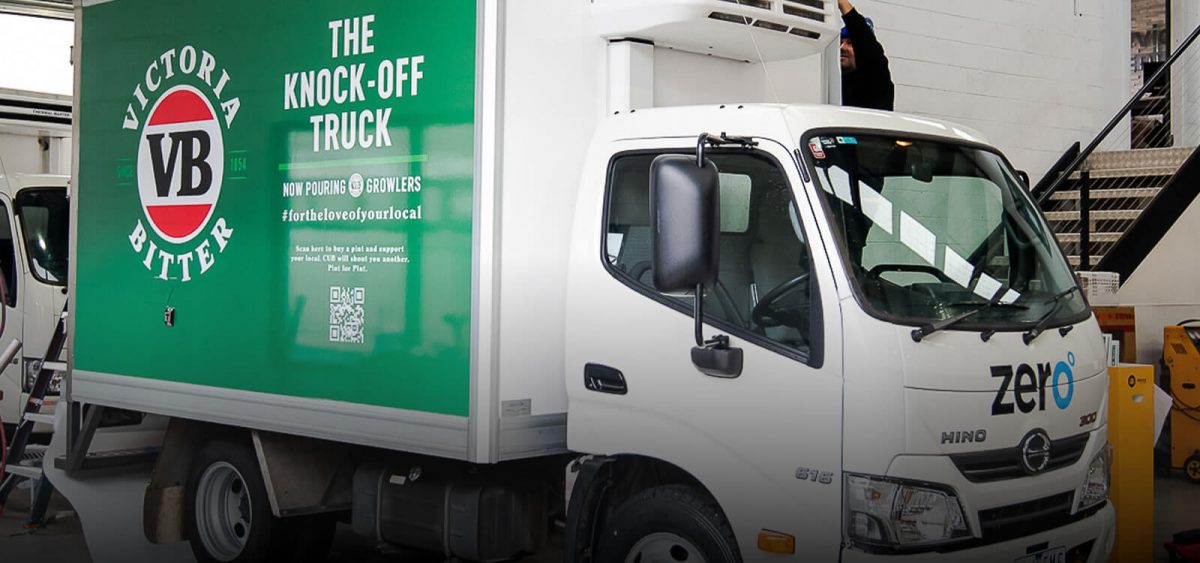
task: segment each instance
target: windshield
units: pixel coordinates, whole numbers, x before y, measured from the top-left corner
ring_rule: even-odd
[[[950,142],[900,138],[882,133],[850,136],[824,135],[811,138],[807,144],[825,206],[829,211],[863,306],[874,316],[905,324],[919,325],[942,320],[991,304],[955,326],[959,328],[1021,329],[1031,326],[1055,309],[1054,298],[1077,283],[1051,235],[1004,160],[994,152]],[[1054,325],[1081,320],[1088,313],[1085,299],[1077,292],[1062,297],[1049,322]]]
[[[69,241],[69,206],[64,188],[37,188],[20,191],[15,200],[15,211],[20,220],[22,235],[33,275],[40,281],[55,285],[65,285],[67,281]]]

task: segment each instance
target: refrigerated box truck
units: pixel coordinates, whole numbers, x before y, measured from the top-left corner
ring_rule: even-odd
[[[339,518],[367,537],[467,560],[496,561],[542,551],[557,524],[568,561],[1105,561],[1111,547],[1103,351],[1098,327],[1053,236],[1004,156],[971,129],[922,117],[774,100],[828,97],[840,20],[834,2],[812,0],[519,2],[213,2],[85,1],[79,9],[78,149],[71,307],[70,470],[87,470],[87,440],[113,408],[170,419],[145,497],[145,533],[156,543],[187,539],[200,561],[251,561],[274,555],[318,554]]]
[[[20,416],[66,297],[67,281],[68,237],[67,173],[70,167],[71,97],[0,87],[0,271],[5,321],[0,329],[0,351],[18,343],[21,347],[13,362],[0,369],[0,419],[7,436],[12,435]],[[58,399],[63,371],[59,371],[52,382],[50,396],[45,399],[43,413],[51,414]],[[34,430],[40,434],[52,430],[50,424],[37,424]]]

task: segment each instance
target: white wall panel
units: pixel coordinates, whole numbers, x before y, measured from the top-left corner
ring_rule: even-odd
[[[855,3],[860,12],[874,20],[879,37],[889,57],[896,93],[896,110],[950,120],[976,128],[1008,154],[1016,167],[1028,170],[1035,182],[1073,141],[1088,142],[1129,97],[1130,6],[1128,2],[1079,0],[1019,0],[975,2],[957,0],[862,0]]]

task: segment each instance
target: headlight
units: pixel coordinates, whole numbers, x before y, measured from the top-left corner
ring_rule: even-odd
[[[847,474],[845,478],[846,530],[847,537],[851,542],[880,547],[897,548],[915,548],[955,542],[972,537],[964,516],[961,504],[951,489],[875,476]]]
[[[23,393],[30,393],[32,390],[41,366],[42,360],[37,358],[24,358],[24,365],[25,367],[22,388]],[[53,395],[60,394],[61,390],[61,382],[65,372],[59,371],[55,371],[47,391],[47,395]]]
[[[1079,506],[1081,510],[1103,502],[1108,499],[1111,475],[1112,447],[1106,443],[1103,449],[1090,463],[1080,499]]]

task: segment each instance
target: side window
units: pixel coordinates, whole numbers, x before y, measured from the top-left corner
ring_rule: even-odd
[[[8,307],[15,307],[16,301],[16,271],[17,267],[12,227],[9,209],[4,203],[0,202],[0,268],[3,272],[3,278],[5,301]]]
[[[707,155],[720,170],[721,221],[720,248],[720,268],[717,286],[704,294],[705,319],[739,337],[754,340],[781,351],[809,359],[819,320],[813,316],[809,254],[784,173],[772,159],[754,152],[712,152]],[[649,218],[649,170],[656,153],[619,155],[610,166],[605,250],[610,271],[627,285],[690,315],[692,305],[691,298],[662,295],[653,288]]]

